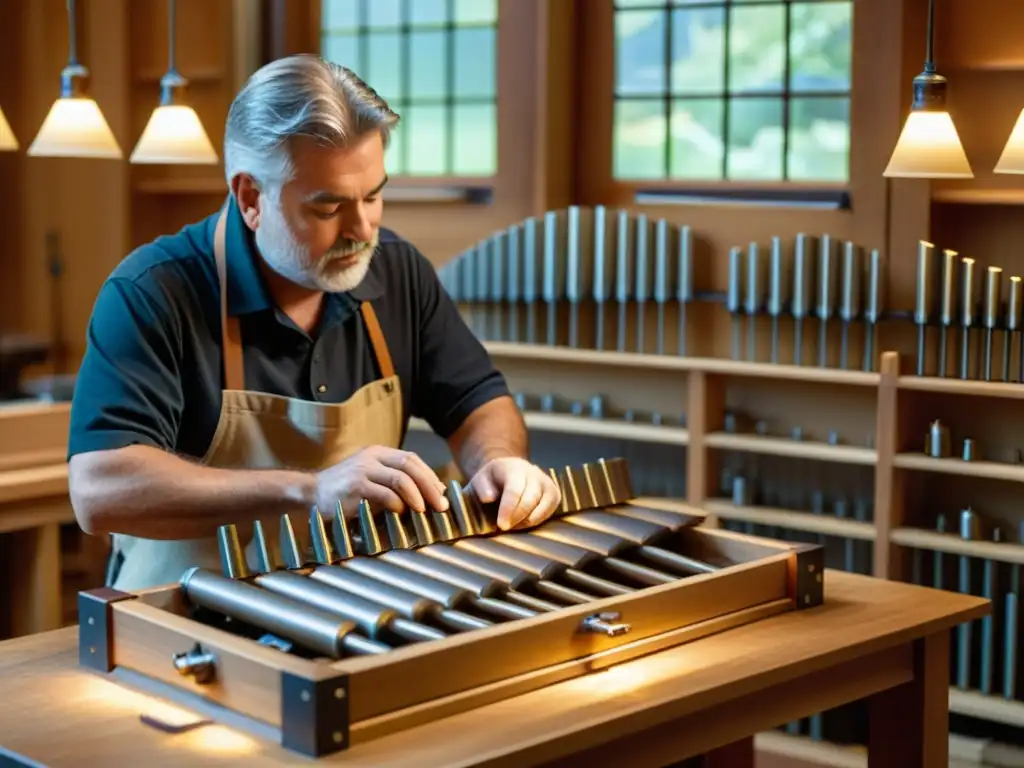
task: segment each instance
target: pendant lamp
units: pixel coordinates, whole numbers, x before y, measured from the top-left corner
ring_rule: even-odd
[[[17,140],[3,112],[2,108],[0,108],[0,151],[16,151],[19,147]]]
[[[218,156],[195,110],[185,103],[184,95],[188,82],[175,68],[175,31],[176,5],[175,0],[169,0],[169,69],[161,79],[161,97],[159,106],[153,112],[140,139],[131,156],[130,162],[134,164],[217,164]]]
[[[994,169],[995,174],[1024,174],[1024,110],[1022,110]]]
[[[61,75],[61,93],[52,106],[28,151],[31,156],[121,159],[122,152],[96,101],[88,96],[89,70],[78,62],[77,55],[75,0],[67,0],[69,31],[69,60]]]
[[[911,110],[885,172],[885,177],[924,178],[973,178],[973,173],[946,105],[947,79],[936,73],[933,52],[934,22],[934,0],[928,0],[927,47],[924,71],[914,78]]]

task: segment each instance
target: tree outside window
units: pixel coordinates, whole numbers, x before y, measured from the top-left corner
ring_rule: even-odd
[[[497,0],[321,0],[321,53],[324,58],[351,68],[388,101],[402,119],[386,157],[390,176],[445,177],[491,177],[497,173],[497,117],[496,66]]]
[[[617,0],[615,4],[615,108],[613,134],[613,174],[619,181],[648,179],[779,181],[845,183],[849,177],[852,0]]]

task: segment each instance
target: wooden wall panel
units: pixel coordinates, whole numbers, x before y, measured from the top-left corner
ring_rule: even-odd
[[[95,295],[108,273],[127,252],[130,203],[127,192],[127,165],[113,160],[85,160],[28,157],[23,151],[19,156],[22,204],[19,219],[3,223],[20,229],[20,244],[15,254],[4,254],[4,261],[18,264],[10,271],[17,283],[20,302],[15,328],[49,338],[52,332],[50,279],[47,270],[47,233],[57,236],[65,272],[61,280],[59,315],[66,335],[69,371],[74,369],[84,349],[84,333]],[[21,140],[26,151],[59,91],[61,69],[67,63],[68,38],[65,4],[62,0],[37,0],[24,4],[21,28],[0,30],[0,49],[8,38],[22,37],[20,65],[15,72],[20,81],[21,99],[10,109],[20,111]],[[91,90],[123,150],[129,139],[126,91],[128,30],[122,4],[113,0],[102,0],[78,6],[79,59],[92,70]]]
[[[23,182],[23,164],[20,159],[28,143],[28,125],[21,107],[24,97],[24,85],[22,79],[2,75],[18,71],[24,58],[25,36],[9,32],[15,30],[25,30],[27,4],[6,2],[0,4],[0,106],[21,146],[20,152],[0,152],[0,209],[3,213],[0,219],[0,329],[18,327],[21,309],[20,293],[19,289],[22,267],[20,256],[24,246],[21,227],[10,225],[24,219],[22,188]]]
[[[886,180],[881,176],[910,104],[910,81],[923,65],[926,0],[856,0],[851,180],[852,211],[838,212],[761,207],[679,206],[644,207],[646,214],[691,224],[696,235],[700,289],[724,288],[728,247],[802,232],[831,235],[885,250],[889,259],[891,305],[905,310],[912,305],[916,240],[930,236],[1015,269],[1018,208],[1024,193],[1018,177],[992,177],[990,170],[1024,101],[1024,57],[1010,31],[1021,12],[1014,0],[940,1],[937,16],[939,66],[950,79],[952,111],[979,178],[966,183]],[[526,216],[573,203],[636,206],[599,179],[609,163],[594,110],[596,81],[607,78],[611,51],[588,69],[597,5],[611,0],[502,0],[501,33],[518,44],[502,46],[499,54],[501,171],[495,202],[487,207],[388,203],[385,222],[418,244],[434,263],[443,263],[480,238]],[[99,285],[113,266],[135,246],[216,210],[227,190],[221,167],[133,167],[126,163],[28,158],[23,152],[0,157],[0,210],[4,220],[0,274],[0,320],[4,327],[49,334],[50,304],[46,263],[46,232],[58,232],[67,268],[61,312],[74,359],[83,350],[85,324]],[[80,53],[93,72],[93,89],[127,156],[158,99],[158,79],[166,68],[167,0],[80,2]],[[0,10],[0,102],[26,149],[55,97],[67,43],[63,1],[5,2]],[[191,82],[190,96],[219,151],[227,109],[239,83],[236,28],[241,0],[179,0],[178,65]],[[318,0],[267,0],[261,36],[272,54],[316,49],[317,35],[311,17]],[[996,201],[983,211],[971,203]],[[708,324],[719,335],[719,319]],[[902,343],[895,335],[884,345]]]

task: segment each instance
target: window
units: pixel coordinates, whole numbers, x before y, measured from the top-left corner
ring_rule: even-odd
[[[321,51],[324,58],[353,69],[403,117],[387,155],[389,175],[483,177],[497,174],[496,62],[497,0],[321,0]]]
[[[849,173],[852,0],[615,0],[615,77],[613,147],[613,174],[619,180],[652,179],[823,182],[847,182]]]

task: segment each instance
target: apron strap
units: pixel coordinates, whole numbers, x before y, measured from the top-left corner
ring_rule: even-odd
[[[225,390],[244,390],[244,372],[239,318],[228,314],[228,291],[226,245],[226,229],[230,199],[218,217],[214,238],[214,252],[218,273],[220,292],[220,307],[222,334],[222,351],[224,362]]]
[[[388,347],[375,311],[369,301],[365,301],[359,306],[382,377],[387,378],[394,376],[395,371]]]
[[[222,351],[224,360],[225,390],[244,390],[244,373],[240,326],[238,318],[228,314],[227,284],[226,229],[230,199],[218,217],[214,238],[214,252],[220,289],[220,308],[222,332]],[[370,302],[361,302],[360,310],[382,378],[389,378],[395,374],[393,362],[376,314]]]

